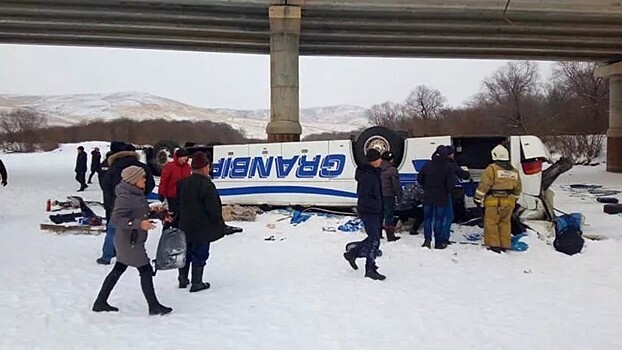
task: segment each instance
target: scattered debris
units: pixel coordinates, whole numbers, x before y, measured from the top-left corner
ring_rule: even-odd
[[[615,204],[619,203],[619,200],[617,198],[611,197],[598,197],[597,200],[599,203],[610,204]]]
[[[257,208],[253,207],[245,207],[238,205],[232,205],[234,206],[226,205],[228,206],[223,206],[222,211],[223,218],[225,222],[232,221],[255,221],[257,216]]]
[[[603,208],[604,213],[611,214],[621,214],[622,212],[622,204],[605,204]]]
[[[106,231],[105,226],[100,226],[78,225],[71,225],[49,224],[44,224],[40,224],[40,229],[45,231],[49,231],[58,234],[85,234],[98,235]]]

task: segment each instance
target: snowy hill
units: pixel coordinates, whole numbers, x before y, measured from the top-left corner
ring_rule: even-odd
[[[49,125],[69,126],[74,124],[96,120],[112,120],[120,118],[127,118],[135,120],[164,119],[171,120],[207,120],[215,122],[226,123],[237,129],[245,131],[248,137],[265,138],[265,128],[269,120],[269,110],[259,110],[207,109],[186,104],[170,99],[144,93],[130,92],[128,93],[64,95],[54,96],[34,96],[0,95],[0,109],[15,108],[33,108],[45,114],[48,118]],[[331,106],[324,107],[301,109],[301,116],[304,135],[326,132],[354,130],[366,126],[365,109],[357,106]]]

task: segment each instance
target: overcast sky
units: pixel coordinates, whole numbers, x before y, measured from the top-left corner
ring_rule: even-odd
[[[269,108],[269,56],[168,51],[37,46],[0,45],[0,94],[44,95],[86,93],[107,93],[133,91],[147,92],[203,107],[217,108],[251,109]],[[482,80],[506,62],[494,60],[399,59],[316,57],[300,57],[300,88],[301,108],[345,104],[366,106],[387,101],[402,102],[415,85],[425,84],[440,90],[452,106],[459,106],[480,89]],[[550,73],[551,63],[540,63],[541,73],[545,78]]]

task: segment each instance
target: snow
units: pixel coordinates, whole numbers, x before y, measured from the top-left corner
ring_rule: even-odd
[[[453,245],[443,252],[419,248],[423,237],[406,235],[396,243],[381,242],[384,255],[377,260],[381,271],[389,277],[382,283],[363,278],[363,260],[358,271],[351,270],[342,256],[345,243],[363,238],[363,234],[323,232],[321,227],[336,224],[335,219],[315,217],[293,228],[278,212],[259,216],[255,223],[235,223],[246,231],[214,242],[205,275],[213,288],[193,295],[177,288],[176,271],[159,271],[154,281],[160,302],[175,309],[169,316],[148,317],[136,270],[128,270],[114,290],[109,302],[122,310],[118,313],[99,314],[89,311],[103,279],[111,267],[94,264],[100,253],[103,236],[56,235],[40,231],[37,225],[46,218],[45,201],[76,194],[73,169],[76,145],[67,145],[50,153],[2,155],[9,172],[9,186],[0,190],[0,224],[2,236],[0,264],[0,349],[176,349],[192,347],[211,349],[622,349],[622,302],[619,297],[622,290],[620,216],[607,216],[593,199],[575,197],[561,189],[563,184],[591,182],[622,190],[622,176],[606,173],[602,167],[582,167],[572,170],[555,185],[558,207],[565,211],[582,211],[587,217],[586,233],[597,233],[610,237],[602,241],[587,241],[583,253],[572,257],[558,253],[531,234],[524,240],[530,246],[527,252],[496,255],[474,245]],[[102,200],[96,183],[83,194],[87,200]],[[150,234],[148,249],[153,258],[158,237],[157,229]],[[87,151],[97,145],[104,149],[105,143],[83,143]],[[263,240],[273,234],[276,241]],[[459,229],[465,232],[479,229]]]
[[[86,94],[47,96],[0,95],[0,109],[31,108],[41,112],[48,117],[48,125],[68,126],[95,120],[109,121],[120,118],[126,118],[134,120],[146,120],[157,119],[202,121],[206,120],[228,124],[234,128],[242,130],[250,137],[264,139],[266,127],[270,117],[269,110],[250,110],[212,109],[197,107],[159,96],[138,92],[125,92],[110,94]],[[299,111],[303,129],[303,135],[339,131],[351,131],[365,127],[368,123],[365,113],[366,109],[358,106],[339,105],[326,107],[304,108]]]

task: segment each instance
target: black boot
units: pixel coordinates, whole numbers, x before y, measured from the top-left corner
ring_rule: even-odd
[[[119,263],[114,266],[112,270],[107,276],[104,281],[92,308],[93,312],[117,312],[120,310],[115,307],[108,304],[107,300],[117,282],[127,267],[126,265],[120,264]]]
[[[190,292],[198,292],[210,288],[210,284],[208,283],[204,283],[202,280],[204,267],[193,267],[192,270],[192,280],[191,285]]]
[[[501,248],[497,247],[490,247],[487,249],[495,253],[500,254],[501,252]]]
[[[383,275],[379,273],[378,274],[377,267],[375,268],[366,268],[365,278],[366,277],[374,280],[378,280],[381,281],[386,279],[386,276]]]
[[[441,250],[447,248],[447,243],[446,245],[445,241],[435,241],[434,249],[437,249]]]
[[[422,245],[422,247],[431,249],[431,240],[426,239]]]
[[[387,241],[392,242],[393,240],[394,242],[402,238],[400,237],[395,236],[395,226],[387,226],[386,229],[387,237]]]
[[[348,251],[343,254],[344,257],[348,262],[352,268],[352,269],[357,270],[358,270],[358,267],[356,263],[356,259],[357,257],[355,252],[353,251],[355,250],[350,250],[352,251]]]
[[[149,315],[166,315],[174,309],[161,305],[157,299],[154,288],[153,283],[153,271],[150,265],[146,265],[139,268],[141,288],[146,299],[149,307]]]
[[[179,284],[179,288],[182,289],[186,288],[189,284],[190,282],[188,277],[190,268],[189,266],[186,266],[178,270],[179,272],[178,278]]]

